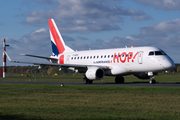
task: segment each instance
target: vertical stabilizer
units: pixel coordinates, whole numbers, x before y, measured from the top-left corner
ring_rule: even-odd
[[[49,26],[50,36],[51,40],[52,48],[53,55],[58,56],[60,54],[67,52],[73,52],[73,50],[65,45],[64,41],[55,23],[53,19],[49,19],[48,22],[49,22]]]

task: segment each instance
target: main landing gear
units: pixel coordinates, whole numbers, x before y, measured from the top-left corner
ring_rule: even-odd
[[[92,84],[93,82],[93,80],[90,80],[86,77],[84,77],[83,80],[84,84]]]
[[[116,76],[115,81],[115,83],[124,83],[124,77],[120,76]]]

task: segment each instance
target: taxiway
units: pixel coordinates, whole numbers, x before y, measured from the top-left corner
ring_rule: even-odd
[[[46,82],[30,81],[23,82],[21,81],[0,81],[0,84],[28,84],[43,85],[61,85],[63,83],[64,85],[68,85],[83,86],[120,86],[135,87],[180,87],[180,83],[160,83],[150,84],[147,82],[126,82],[122,84],[117,84],[113,82],[95,82],[92,84],[85,84],[82,82]]]

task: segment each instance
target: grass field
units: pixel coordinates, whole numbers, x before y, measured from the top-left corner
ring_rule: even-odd
[[[165,120],[180,119],[180,88],[164,88],[142,87],[126,87],[88,86],[67,86],[61,87],[57,85],[6,85],[0,84],[0,120],[40,120],[48,119],[46,120],[63,119],[75,119],[80,120],[95,119],[106,120],[113,119],[111,120],[122,119],[127,120],[131,119],[136,120],[151,120],[158,119]]]
[[[25,74],[22,76],[19,74],[7,74],[7,78],[3,79],[4,78],[0,78],[0,81],[32,81],[57,81],[55,82],[59,81],[60,82],[65,81],[78,82],[82,82],[83,76],[84,78],[83,74],[62,74],[56,75],[40,74]],[[180,83],[180,73],[159,73],[159,75],[155,76],[156,82],[165,83]],[[125,80],[125,82],[149,82],[149,79],[143,80],[139,79],[133,75],[127,75],[129,76],[124,76]],[[111,77],[105,76],[103,79],[103,81],[101,80],[96,81],[99,82],[114,82],[115,77],[109,76]],[[28,75],[28,77],[26,76]]]
[[[129,87],[107,86],[67,86],[61,87],[58,85],[10,85],[0,84],[0,120],[54,120],[58,119],[67,120],[92,120],[96,119],[101,120],[110,120],[108,119],[117,120],[155,120],[176,120],[180,119],[180,88],[167,88],[145,87]],[[64,74],[55,76],[49,75],[37,75],[27,75],[22,76],[18,75],[8,75],[5,79],[1,78],[0,81],[30,81],[28,80],[34,81],[36,76],[37,81],[82,81],[82,75],[80,74],[75,75],[71,74]],[[180,76],[178,73],[160,74],[156,78],[157,82],[172,82],[170,83],[180,82]],[[126,82],[148,82],[148,80],[140,80],[135,77],[131,75],[129,76],[125,76]],[[102,80],[105,82],[114,82],[114,77],[106,77]]]

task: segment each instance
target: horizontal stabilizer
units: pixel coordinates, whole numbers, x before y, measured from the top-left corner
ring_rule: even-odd
[[[57,56],[56,58],[50,57],[39,56],[35,55],[23,54],[21,55],[27,56],[39,58],[50,60],[58,60]]]

